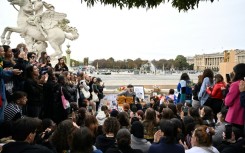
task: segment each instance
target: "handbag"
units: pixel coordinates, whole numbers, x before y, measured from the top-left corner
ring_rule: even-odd
[[[90,96],[90,92],[85,90],[83,87],[81,90],[85,98],[89,98]]]
[[[92,92],[92,101],[97,102],[99,101],[98,95],[94,92]]]
[[[70,103],[69,102],[65,97],[62,90],[62,86],[61,89],[61,96],[62,104],[64,109],[68,109],[70,107]]]

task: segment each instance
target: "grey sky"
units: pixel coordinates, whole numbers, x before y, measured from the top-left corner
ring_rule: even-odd
[[[81,4],[80,0],[46,0],[46,2],[53,4],[58,12],[62,12],[67,14],[70,21],[69,25],[77,27],[80,37],[74,42],[69,41],[72,52],[71,57],[77,59],[82,59],[88,56],[91,60],[101,58],[107,58],[112,57],[117,60],[129,58],[134,59],[138,57],[151,60],[164,58],[167,59],[174,58],[180,54],[187,56],[193,56],[197,54],[220,52],[226,49],[245,49],[245,0],[225,0],[212,2],[200,2],[199,7],[195,10],[191,10],[187,12],[180,12],[176,9],[172,8],[170,4],[163,4],[155,9],[134,9],[130,10],[126,9],[113,8],[110,6],[103,6],[96,3],[94,7],[88,8],[85,3]],[[17,12],[6,0],[0,0],[0,32],[2,33],[4,27],[9,26],[16,26]],[[12,40],[11,46],[14,47],[20,42],[25,42],[18,34],[12,34],[11,40]],[[64,51],[68,42],[66,41],[63,46]],[[52,49],[48,47],[48,52],[51,53]]]

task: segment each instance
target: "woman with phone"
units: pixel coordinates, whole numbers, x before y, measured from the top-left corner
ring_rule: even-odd
[[[239,85],[240,81],[244,79],[245,75],[245,63],[241,63],[239,64],[238,64],[233,68],[234,76],[233,80],[228,93],[226,96],[225,101],[225,105],[229,107],[228,112],[225,119],[226,121],[234,126],[238,127],[239,129],[243,129],[244,123],[244,114],[245,110],[244,107],[241,106],[240,101],[240,96]]]
[[[224,98],[222,93],[222,89],[225,89],[226,85],[223,78],[221,74],[216,74],[214,78],[215,78],[215,83],[213,87],[214,88],[207,88],[206,91],[210,96],[210,106],[212,109],[214,114],[214,118],[216,119],[217,122],[217,112],[218,114],[221,110],[221,108],[223,104],[223,98]]]

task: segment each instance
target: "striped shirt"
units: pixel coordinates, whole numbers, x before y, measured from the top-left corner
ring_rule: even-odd
[[[19,118],[20,118],[24,117],[22,115],[22,111],[21,109],[17,104],[13,103],[8,103],[4,110],[4,120],[7,121],[15,120]]]

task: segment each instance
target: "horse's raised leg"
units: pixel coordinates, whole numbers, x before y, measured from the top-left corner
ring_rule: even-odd
[[[3,32],[1,36],[1,43],[4,45],[6,43],[5,36],[8,31],[8,27],[6,27]]]
[[[61,49],[61,46],[55,42],[49,42],[51,46],[54,50],[55,52],[50,56],[53,58],[57,59],[61,57],[62,57],[62,53],[63,53]]]
[[[11,43],[10,39],[11,33],[12,35],[12,31],[8,31],[8,33],[6,37],[6,45],[9,45]]]
[[[2,44],[6,44],[6,42],[9,46],[10,42],[10,37],[12,32],[21,33],[22,33],[22,29],[21,28],[13,27],[6,27],[3,32],[1,36],[1,40]],[[5,37],[7,32],[9,32],[6,38],[5,40]]]

